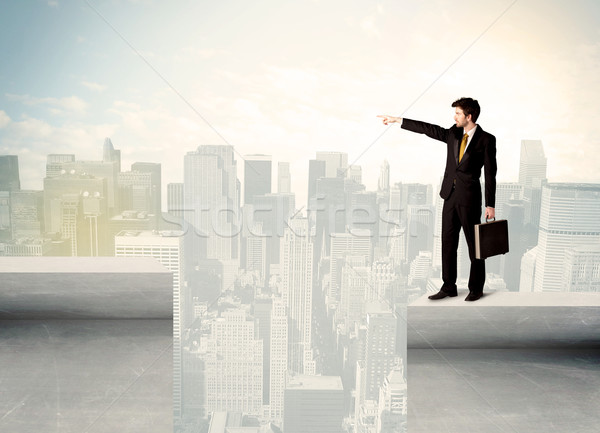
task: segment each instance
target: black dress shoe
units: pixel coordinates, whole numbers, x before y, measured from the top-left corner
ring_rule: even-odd
[[[428,299],[435,300],[444,299],[442,298],[451,297],[455,297],[457,296],[457,292],[446,292],[442,290],[441,289],[438,293],[429,296]]]
[[[465,301],[475,301],[481,298],[482,297],[482,293],[470,292],[469,293],[465,299]]]

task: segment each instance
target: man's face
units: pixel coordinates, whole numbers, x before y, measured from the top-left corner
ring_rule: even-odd
[[[470,115],[466,116],[465,115],[463,111],[460,107],[455,107],[455,112],[454,119],[456,123],[456,126],[460,128],[464,128],[468,123],[468,122],[471,117]]]

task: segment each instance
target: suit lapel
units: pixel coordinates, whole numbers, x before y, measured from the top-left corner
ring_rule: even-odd
[[[480,126],[478,124],[472,139],[471,140],[466,149],[462,159],[458,164],[458,165],[462,165],[469,156],[471,149],[476,145],[482,134],[482,130]],[[458,160],[458,155],[457,157],[457,162]]]

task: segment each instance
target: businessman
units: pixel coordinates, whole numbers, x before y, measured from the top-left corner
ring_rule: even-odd
[[[485,263],[483,259],[476,259],[475,250],[474,225],[481,223],[482,193],[480,183],[482,168],[484,172],[485,186],[485,219],[495,219],[495,198],[497,165],[496,160],[496,140],[494,136],[486,132],[476,123],[480,113],[480,107],[478,101],[471,98],[461,98],[451,103],[455,110],[454,118],[455,124],[448,129],[428,123],[386,115],[381,115],[384,124],[399,123],[402,128],[416,133],[425,134],[431,138],[444,142],[447,146],[447,160],[440,195],[444,200],[442,215],[442,276],[443,284],[439,292],[428,297],[433,300],[457,296],[457,252],[461,227],[464,233],[468,247],[471,265],[468,285],[469,293],[464,301],[475,301],[481,298],[485,281]]]

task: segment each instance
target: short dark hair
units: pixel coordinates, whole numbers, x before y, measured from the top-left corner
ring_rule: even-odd
[[[471,98],[464,97],[457,100],[452,103],[452,107],[457,107],[461,108],[465,116],[471,115],[474,123],[476,122],[479,116],[481,110],[478,101]]]

